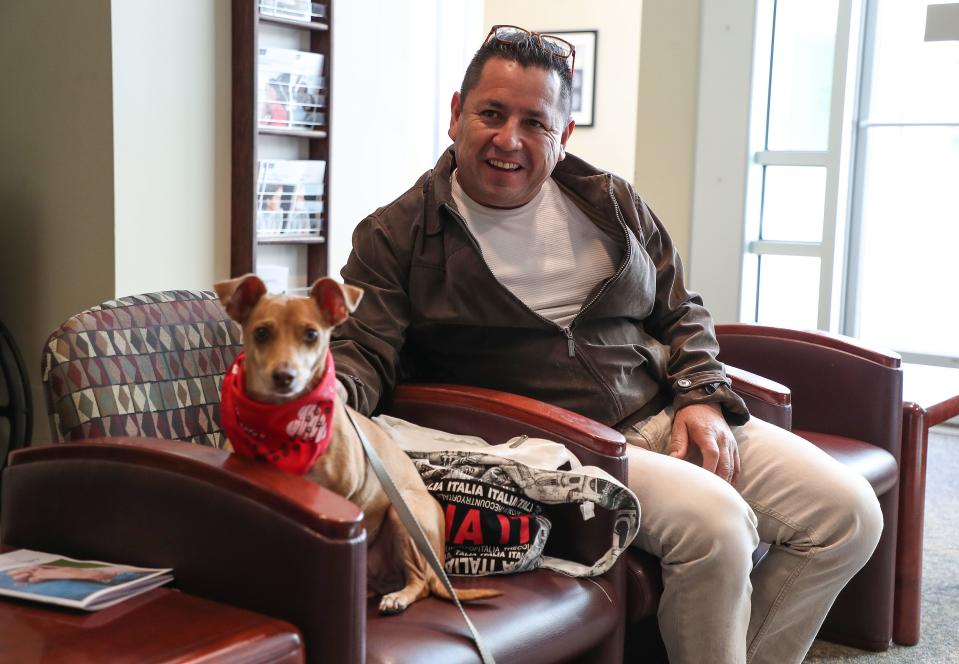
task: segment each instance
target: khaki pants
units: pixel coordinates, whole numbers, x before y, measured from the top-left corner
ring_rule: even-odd
[[[680,460],[666,455],[672,421],[670,408],[627,430],[629,485],[639,498],[642,514],[639,534],[633,545],[662,558],[664,589],[658,613],[659,626],[672,664],[764,662],[779,664],[801,662],[839,591],[870,557],[882,531],[882,515],[871,485],[813,445],[784,430],[753,417],[745,426],[732,428],[739,445],[742,469],[735,488],[697,465],[698,459]],[[750,558],[760,540],[772,544],[769,554],[754,570]]]

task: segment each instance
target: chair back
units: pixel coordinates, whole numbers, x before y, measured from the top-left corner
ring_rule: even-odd
[[[817,331],[780,328],[751,324],[725,324],[715,326],[721,349],[718,359],[788,386],[792,394],[792,425],[794,429],[827,433],[866,441],[890,452],[898,461],[900,454],[900,438],[902,411],[902,378],[901,359],[896,353],[876,347],[871,347],[856,339]]]
[[[219,407],[222,377],[241,348],[241,328],[229,318],[213,292],[177,290],[131,296],[108,301],[71,317],[50,335],[43,351],[42,375],[52,435],[54,442],[109,436],[154,437],[181,440],[221,448],[227,443],[221,427]]]

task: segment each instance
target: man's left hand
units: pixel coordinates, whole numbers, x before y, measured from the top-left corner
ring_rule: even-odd
[[[701,451],[704,469],[715,474],[731,484],[735,484],[738,479],[740,471],[740,457],[737,443],[722,414],[721,407],[716,404],[691,404],[678,410],[675,415],[668,452],[670,456],[682,459],[686,457],[690,444],[694,445]]]

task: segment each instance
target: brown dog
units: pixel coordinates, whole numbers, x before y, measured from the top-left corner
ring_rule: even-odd
[[[302,398],[319,384],[325,373],[331,330],[346,319],[362,298],[362,290],[323,277],[312,285],[309,297],[267,296],[265,284],[253,274],[217,283],[213,286],[228,314],[242,326],[244,351],[242,386],[247,398],[262,404],[282,404]],[[374,594],[384,594],[379,605],[380,613],[398,613],[430,593],[450,600],[445,587],[421,555],[368,464],[359,439],[339,399],[333,398],[332,435],[326,449],[305,476],[355,503],[363,511],[368,540],[368,587]],[[424,531],[441,564],[444,559],[445,520],[440,506],[430,495],[410,459],[375,423],[353,411],[353,415],[381,458],[397,488]],[[456,591],[460,599],[469,600],[497,596],[499,591],[472,589]]]

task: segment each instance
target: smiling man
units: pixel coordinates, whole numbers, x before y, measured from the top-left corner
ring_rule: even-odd
[[[564,407],[624,431],[628,442],[629,484],[640,500],[644,515],[635,544],[662,559],[664,587],[658,618],[671,662],[800,662],[839,591],[870,557],[882,529],[881,511],[868,483],[806,441],[753,417],[730,387],[720,362],[712,321],[699,296],[686,289],[680,260],[664,227],[628,183],[565,152],[575,124],[570,120],[571,76],[576,52],[564,40],[511,26],[495,26],[472,61],[451,103],[450,148],[407,192],[357,225],[353,251],[341,275],[366,293],[354,316],[338,329],[332,345],[342,395],[368,415],[400,380],[469,384],[523,394]],[[760,540],[773,544],[765,560],[753,571],[750,557]]]

